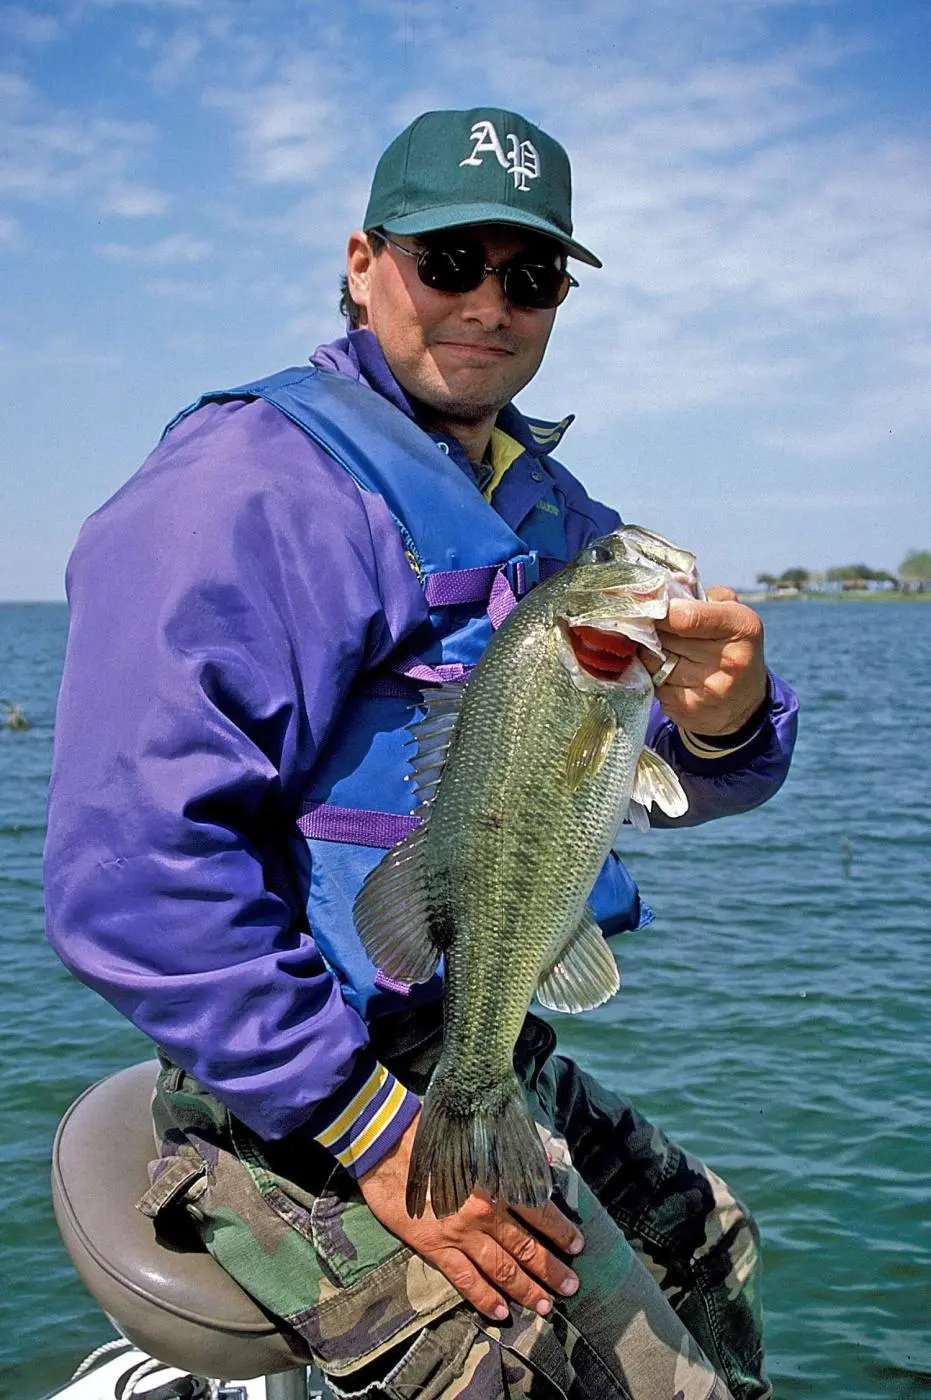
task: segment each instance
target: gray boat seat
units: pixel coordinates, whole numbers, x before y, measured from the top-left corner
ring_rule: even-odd
[[[147,1163],[155,1156],[150,1104],[158,1066],[153,1060],[127,1068],[88,1088],[64,1114],[53,1146],[52,1189],[55,1214],[64,1243],[85,1286],[121,1332],[143,1352],[191,1374],[205,1377],[247,1379],[301,1368],[308,1364],[271,1319],[206,1252],[192,1227],[183,1219],[171,1238],[134,1207],[148,1187]]]

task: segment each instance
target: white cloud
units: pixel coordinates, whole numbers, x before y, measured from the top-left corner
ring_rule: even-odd
[[[40,15],[22,5],[0,6],[0,30],[8,42],[17,39],[30,44],[42,44],[55,41],[62,36],[62,27],[58,19],[51,15]]]
[[[353,136],[343,116],[344,96],[327,96],[328,84],[320,67],[308,59],[288,61],[278,78],[241,91],[215,89],[208,94],[208,104],[227,110],[233,116],[246,160],[247,173],[260,183],[308,186],[343,160],[352,149]]]
[[[210,256],[213,250],[212,244],[184,233],[178,233],[145,245],[133,245],[113,242],[99,245],[98,250],[103,256],[116,261],[149,263],[154,265],[187,264],[197,263]]]
[[[191,15],[208,12],[212,5],[218,4],[220,0],[71,0],[67,6],[69,19],[72,23],[82,20],[87,14],[97,10],[134,10],[151,11],[157,16],[170,11],[186,12]]]
[[[146,284],[145,290],[152,296],[166,300],[178,300],[186,306],[216,304],[221,301],[221,291],[216,287],[205,283],[166,277],[151,278]]]
[[[183,30],[173,35],[164,46],[158,59],[152,69],[151,77],[154,90],[161,95],[171,91],[180,83],[190,76],[202,52],[203,42],[200,36],[189,30]]]
[[[105,212],[124,218],[143,218],[164,213],[171,205],[171,197],[164,191],[140,185],[118,184],[108,189],[103,195],[102,206]]]
[[[23,370],[63,370],[68,373],[106,371],[117,369],[123,364],[122,356],[113,352],[93,349],[73,335],[64,332],[50,336],[43,337],[33,343],[17,343],[9,339],[0,341],[0,362],[7,372]]]
[[[138,165],[155,141],[156,131],[148,122],[101,117],[66,109],[55,109],[20,74],[0,74],[0,194],[26,202],[58,203],[68,199],[85,200],[110,212],[130,217],[165,211],[170,199],[166,194],[127,179],[127,171]]]
[[[760,508],[788,509],[813,514],[851,509],[858,510],[874,510],[894,505],[908,505],[909,497],[878,491],[862,491],[852,488],[844,491],[810,491],[762,493],[743,497],[728,494],[724,499],[724,504],[737,504]]]

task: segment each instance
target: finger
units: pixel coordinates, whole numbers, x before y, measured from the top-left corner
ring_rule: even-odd
[[[719,602],[728,601],[738,601],[738,594],[729,586],[721,585],[714,585],[707,590],[706,597],[709,601]]]
[[[493,1287],[484,1271],[480,1271],[468,1256],[459,1249],[451,1247],[425,1253],[423,1257],[440,1271],[467,1302],[473,1305],[480,1312],[494,1321],[502,1321],[508,1316],[508,1306],[504,1295]]]
[[[749,607],[736,601],[702,601],[676,598],[670,601],[668,614],[662,625],[662,632],[678,637],[713,640],[755,639],[762,634],[762,623],[757,614]]]
[[[649,672],[652,677],[663,663],[663,656],[656,653],[644,646],[638,647],[638,658]]]
[[[678,642],[675,649],[671,646],[665,650],[665,661],[675,659],[676,664],[657,690],[657,694],[660,698],[662,693],[673,688],[684,688],[701,687],[707,682],[708,676],[718,670],[717,657],[707,658],[700,653],[696,656],[677,650]],[[652,677],[656,676],[664,663],[663,658],[647,652],[640,658]]]
[[[582,1252],[585,1243],[584,1237],[578,1228],[551,1199],[541,1207],[527,1207],[513,1206],[508,1209],[513,1216],[528,1223],[536,1234],[542,1236],[547,1242],[568,1255],[576,1255]]]
[[[578,1279],[573,1270],[515,1218],[503,1220],[494,1237],[496,1244],[512,1258],[524,1273],[553,1292],[568,1296],[578,1290]]]
[[[479,1236],[471,1245],[472,1256],[481,1271],[506,1297],[542,1316],[552,1312],[553,1300],[550,1290],[569,1296],[579,1287],[576,1277],[552,1256],[547,1256],[547,1251],[515,1224],[513,1231],[503,1227],[496,1233]],[[553,1281],[546,1288],[527,1269],[553,1275]]]

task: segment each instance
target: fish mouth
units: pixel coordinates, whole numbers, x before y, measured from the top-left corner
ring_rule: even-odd
[[[639,646],[646,644],[659,655],[663,654],[651,623],[637,625],[633,619],[626,621],[621,631],[616,625],[606,629],[596,624],[598,620],[556,617],[559,657],[577,686],[595,692],[620,688],[639,691],[653,683],[639,656]]]
[[[615,679],[622,676],[641,646],[662,659],[664,651],[657,634],[655,623],[667,616],[669,597],[666,580],[662,579],[651,588],[635,591],[627,587],[603,587],[595,598],[588,598],[588,607],[578,614],[558,618],[564,636],[582,670],[601,679]]]
[[[578,626],[566,624],[564,634],[572,650],[576,661],[583,671],[598,680],[613,681],[619,680],[637,656],[638,643],[631,638],[615,632],[607,632],[592,626]],[[609,637],[611,643],[609,647],[604,644]]]

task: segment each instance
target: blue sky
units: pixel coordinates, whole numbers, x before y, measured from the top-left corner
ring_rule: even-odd
[[[519,109],[564,142],[574,163],[577,235],[604,257],[605,270],[577,269],[581,286],[561,309],[545,367],[520,400],[526,411],[553,418],[576,413],[561,459],[627,518],[660,530],[698,552],[706,581],[751,582],[757,572],[858,562],[894,569],[910,548],[931,548],[928,385],[931,374],[931,7],[926,0],[512,0],[53,0],[0,6],[0,369],[0,598],[61,598],[66,557],[82,520],[138,466],[173,413],[200,393],[304,360],[316,344],[341,333],[335,294],[347,233],[358,225],[377,154],[411,117],[430,107],[499,104]]]

